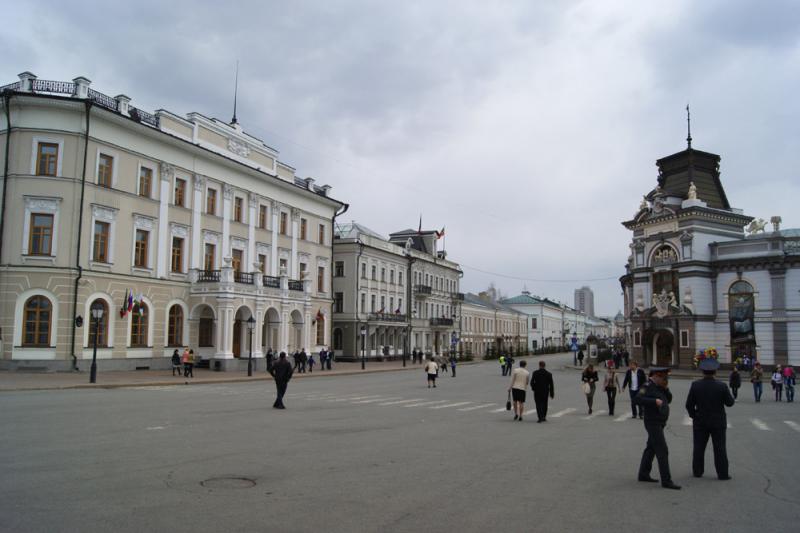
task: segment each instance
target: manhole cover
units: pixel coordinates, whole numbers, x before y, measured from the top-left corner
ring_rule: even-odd
[[[204,487],[214,489],[245,489],[254,487],[256,484],[255,480],[243,477],[229,476],[231,477],[221,477],[211,478],[201,482],[200,484]]]

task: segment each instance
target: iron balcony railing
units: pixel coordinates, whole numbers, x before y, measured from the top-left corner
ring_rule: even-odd
[[[303,291],[303,282],[299,280],[289,280],[288,285],[289,290],[296,291]]]
[[[21,86],[21,82],[17,81],[3,86],[0,86],[0,93],[6,92],[17,91],[19,90]]]
[[[398,322],[406,322],[407,318],[405,314],[379,313],[368,313],[368,321]]]
[[[118,104],[117,100],[95,90],[89,89],[88,93],[89,99],[101,106],[109,109],[114,111],[118,111]]]
[[[249,284],[254,284],[254,278],[253,273],[242,272],[238,271],[234,271],[234,280],[236,283]]]
[[[432,293],[432,287],[427,285],[416,285],[415,288],[415,294],[420,295],[431,295]]]
[[[453,326],[454,322],[452,318],[430,318],[430,325],[433,326]]]
[[[220,270],[202,270],[198,272],[198,282],[220,282]]]
[[[465,297],[464,293],[456,292],[457,293],[452,293],[452,299],[458,301],[464,301]]]
[[[280,287],[280,278],[272,276],[264,275],[263,278],[263,286],[265,287],[279,289]]]

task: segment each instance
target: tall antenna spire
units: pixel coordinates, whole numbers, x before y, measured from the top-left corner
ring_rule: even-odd
[[[687,103],[686,109],[687,113],[687,148],[691,149],[691,143],[692,142],[691,131],[690,107],[688,103]]]
[[[235,79],[234,105],[233,112],[233,116],[231,122],[232,125],[236,125],[238,122],[236,115],[237,102],[238,86],[238,69],[239,63],[238,58],[236,62]]]

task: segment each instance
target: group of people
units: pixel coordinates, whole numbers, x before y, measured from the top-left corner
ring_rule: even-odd
[[[311,374],[317,362],[314,358],[314,354],[308,355],[304,348],[299,351],[295,351],[292,357],[294,362],[293,371],[297,371],[300,373],[305,373],[307,369]],[[333,352],[323,347],[319,353],[319,358],[320,370],[332,370]],[[266,356],[266,371],[270,374],[275,363],[275,354],[272,349],[268,349]]]
[[[498,361],[501,367],[501,372],[503,376],[511,375],[513,368],[514,360],[513,356],[509,355],[500,355]]]
[[[794,402],[796,379],[796,373],[794,369],[791,365],[782,366],[777,364],[770,378],[770,383],[773,389],[775,401],[779,402],[783,400],[783,393],[785,390],[786,396],[786,402]],[[760,362],[755,361],[750,371],[749,378],[753,388],[755,402],[760,402],[762,398],[764,373]],[[732,392],[734,399],[738,398],[738,391],[741,386],[741,374],[738,367],[734,366],[729,376],[729,386]]]
[[[448,371],[448,363],[450,367],[451,377],[456,377],[456,371],[457,359],[455,354],[451,354],[447,361],[443,357],[439,357],[439,362],[434,357],[430,357],[423,368],[426,374],[428,388],[436,388],[436,379],[441,369],[446,374]]]
[[[644,418],[640,408],[637,414],[637,405],[633,400],[645,382],[646,378],[643,370],[639,368],[637,361],[631,361],[629,367],[626,372],[621,387],[616,367],[608,364],[603,383],[603,389],[607,396],[609,417],[614,415],[617,394],[628,388],[631,400],[633,414],[631,418]],[[587,401],[589,415],[593,414],[593,402],[597,384],[599,380],[599,375],[593,364],[589,364],[582,372],[581,377],[582,389]]]
[[[173,376],[177,375],[179,377],[193,377],[194,357],[194,351],[186,347],[181,355],[177,349],[175,349],[171,357],[172,371]]]
[[[511,372],[511,382],[508,389],[510,397],[509,401],[513,401],[514,421],[523,421],[524,405],[526,398],[526,390],[529,384],[533,392],[537,415],[537,423],[546,422],[549,399],[554,399],[554,385],[552,374],[546,370],[546,364],[544,360],[539,360],[539,369],[530,374],[527,368],[527,361],[521,360],[518,367]]]

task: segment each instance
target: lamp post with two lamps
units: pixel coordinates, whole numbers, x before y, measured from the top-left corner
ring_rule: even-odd
[[[104,311],[103,305],[98,302],[94,302],[91,307],[91,315],[94,322],[93,351],[92,361],[90,371],[90,383],[96,383],[97,368],[96,363],[97,347],[100,327],[100,323],[103,317]]]
[[[252,367],[252,337],[256,322],[251,314],[246,322],[249,334],[249,349],[248,364],[247,369],[248,377],[252,377],[253,368]]]

